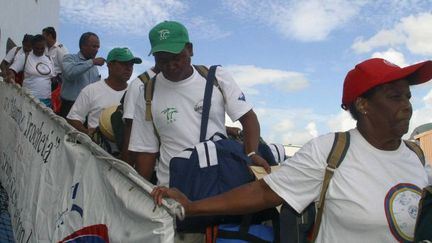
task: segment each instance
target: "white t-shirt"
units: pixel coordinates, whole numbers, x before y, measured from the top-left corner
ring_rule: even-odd
[[[25,60],[25,55],[17,55],[13,63],[9,68],[13,70],[17,73],[24,70],[24,74],[23,87],[29,89],[32,95],[40,99],[46,99],[51,98],[51,78],[56,76],[53,64],[50,58],[46,55],[38,56],[34,55],[32,51],[28,56],[26,63]]]
[[[7,62],[9,64],[11,64],[17,56],[24,55],[26,54],[21,46],[17,53],[17,51],[16,51],[18,47],[17,48],[16,46],[9,50],[9,51],[6,55],[3,60]]]
[[[158,139],[156,135],[151,121],[145,121],[145,103],[144,99],[138,99],[132,129],[129,147],[130,151],[155,153],[160,151],[160,161],[155,168],[160,185],[169,185],[169,162],[172,157],[187,148],[191,147],[199,142],[202,106],[206,81],[194,68],[193,74],[185,80],[174,82],[167,80],[161,72],[157,76],[154,89],[154,94],[152,102],[152,110],[153,120],[161,141],[160,149]],[[226,135],[225,126],[225,111],[233,121],[237,120],[252,108],[245,100],[245,96],[233,79],[223,68],[218,67],[216,76],[225,96],[226,102],[224,103],[223,96],[218,88],[214,87],[213,90],[207,133],[207,138],[211,137],[216,131]],[[138,96],[143,96],[143,90]]]
[[[144,89],[144,85],[140,78],[136,77],[129,85],[128,90],[126,93],[123,105],[123,119],[133,119],[134,117],[135,112],[135,108],[138,97],[139,97],[144,100],[144,96],[139,96],[140,92],[140,91]],[[150,69],[149,69],[145,72],[147,72],[151,80],[156,74]]]
[[[421,190],[428,185],[428,179],[425,168],[421,163],[417,155],[413,152],[402,142],[399,148],[393,151],[378,150],[366,141],[357,129],[350,130],[351,140],[349,148],[345,158],[331,180],[327,193],[323,217],[316,243],[317,242],[395,242],[405,240],[413,240],[413,235],[419,200],[421,196]],[[299,213],[313,201],[318,201],[327,162],[327,158],[334,140],[334,134],[328,134],[312,140],[305,145],[294,156],[283,163],[280,169],[264,177],[265,183]]]
[[[101,80],[94,83],[88,85],[82,90],[78,96],[67,117],[69,119],[74,120],[78,120],[84,122],[88,115],[87,125],[88,123],[88,128],[94,128],[98,127],[99,123],[99,116],[103,109],[111,106],[120,104],[120,101],[124,93],[127,89],[116,91],[106,84],[105,80]]]
[[[57,74],[62,73],[62,68],[63,70],[62,64],[64,57],[64,55],[68,54],[68,50],[61,44],[57,42],[50,48],[46,47],[45,54],[51,57],[51,61],[52,60]]]

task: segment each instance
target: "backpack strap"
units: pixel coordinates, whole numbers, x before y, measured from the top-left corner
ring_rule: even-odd
[[[407,147],[411,150],[417,155],[421,162],[424,167],[425,165],[425,157],[423,151],[420,146],[416,143],[412,141],[406,140],[404,140],[405,143]]]
[[[317,214],[314,226],[313,233],[312,242],[314,242],[318,234],[322,218],[324,208],[325,200],[325,196],[329,186],[329,184],[334,174],[334,171],[339,167],[345,156],[348,150],[349,145],[350,141],[350,135],[348,131],[346,132],[339,132],[335,133],[335,137],[334,140],[333,145],[327,159],[327,165],[324,177],[321,191],[317,205]]]
[[[149,73],[145,72],[137,77],[143,82],[144,86],[144,97],[146,105],[146,109],[145,118],[146,121],[152,121],[152,123],[154,130],[155,135],[157,138],[160,145],[160,137],[152,118],[151,106],[154,92],[154,85],[156,81],[156,78],[158,73],[152,78],[150,78]]]
[[[203,78],[207,79],[208,73],[209,73],[209,69],[204,65],[193,65],[194,67]],[[216,77],[214,77],[213,81],[213,85],[221,92],[224,102],[225,104],[226,102],[225,96],[219,83]]]
[[[149,74],[146,72],[145,72],[137,77],[143,82],[145,89],[144,93],[144,97],[146,104],[146,109],[145,120],[147,121],[151,121],[152,119],[151,106],[154,90],[154,85],[156,74],[151,80]]]

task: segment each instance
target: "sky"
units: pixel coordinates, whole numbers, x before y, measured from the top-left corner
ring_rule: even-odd
[[[252,104],[260,122],[261,135],[267,142],[300,145],[317,136],[336,131],[344,131],[356,126],[349,113],[340,108],[343,83],[346,73],[358,63],[372,57],[384,58],[402,67],[432,58],[432,0],[410,0],[399,1],[385,0],[300,0],[221,0],[217,1],[199,0],[94,0],[90,1],[76,0],[60,0],[60,23],[58,33],[58,41],[64,44],[72,54],[79,52],[78,41],[81,34],[88,31],[98,33],[101,44],[98,55],[104,58],[113,47],[129,47],[135,55],[143,58],[143,63],[134,67],[133,79],[154,64],[153,56],[148,56],[150,49],[148,33],[153,26],[164,20],[174,20],[183,23],[187,27],[194,50],[193,64],[220,65],[229,70],[245,94],[247,101]],[[432,82],[411,87],[413,115],[408,136],[415,127],[432,121]],[[108,74],[105,66],[99,69],[103,77]],[[228,117],[227,123],[232,124]]]

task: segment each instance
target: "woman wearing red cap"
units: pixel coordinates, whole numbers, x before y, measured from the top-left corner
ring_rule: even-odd
[[[350,142],[342,163],[334,172],[325,197],[324,212],[316,240],[318,242],[413,242],[414,229],[421,189],[430,184],[426,170],[419,156],[403,142],[402,137],[408,130],[409,122],[412,114],[410,86],[428,81],[432,78],[432,62],[428,61],[403,68],[397,66],[383,59],[376,58],[363,61],[347,74],[344,84],[342,107],[350,112],[357,123],[357,127],[349,131]],[[152,193],[156,202],[160,205],[162,197],[170,197],[180,202],[184,207],[187,216],[229,214],[244,214],[279,205],[285,201],[300,214],[311,202],[318,201],[327,165],[327,158],[334,142],[335,132],[314,139],[306,144],[291,158],[283,164],[280,169],[259,180],[228,192],[211,198],[192,202],[177,190],[157,186]]]

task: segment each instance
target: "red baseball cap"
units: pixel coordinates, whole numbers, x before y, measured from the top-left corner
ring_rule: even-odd
[[[432,79],[432,61],[426,61],[402,68],[382,58],[371,58],[356,65],[355,68],[348,72],[344,82],[342,102],[342,108],[347,110],[354,101],[365,92],[379,85],[402,79],[407,79],[410,83],[410,85],[420,84]]]

